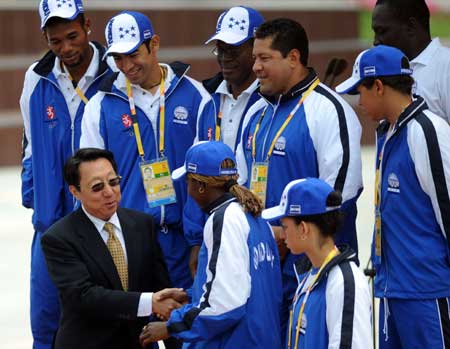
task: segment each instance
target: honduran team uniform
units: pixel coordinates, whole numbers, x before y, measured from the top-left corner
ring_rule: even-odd
[[[281,347],[280,337],[279,309],[281,301],[281,274],[277,247],[271,229],[262,218],[256,218],[248,213],[244,213],[242,207],[231,194],[227,193],[209,206],[210,215],[204,229],[204,240],[199,253],[198,266],[193,288],[192,303],[173,311],[168,322],[168,328],[171,335],[184,341],[184,349],[272,349]]]
[[[372,251],[373,262],[376,268],[375,295],[382,298],[380,306],[380,348],[437,348],[450,347],[450,329],[449,308],[450,286],[450,251],[449,247],[450,221],[450,128],[444,120],[429,111],[424,100],[419,96],[404,110],[391,130],[388,122],[382,122],[377,131],[377,168],[380,172],[381,257]]]

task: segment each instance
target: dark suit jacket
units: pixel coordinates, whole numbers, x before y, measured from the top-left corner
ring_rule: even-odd
[[[60,326],[56,335],[55,348],[60,349],[104,349],[118,349],[141,348],[139,344],[139,335],[148,318],[137,318],[137,310],[141,292],[154,292],[170,286],[169,277],[162,253],[157,241],[151,216],[135,211],[121,208],[117,211],[123,234],[127,251],[129,282],[129,292],[124,292],[114,263],[107,247],[93,224],[81,208],[56,222],[42,237],[41,241],[50,275],[58,290],[61,304]]]

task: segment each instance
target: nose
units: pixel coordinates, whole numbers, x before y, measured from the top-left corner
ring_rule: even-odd
[[[373,46],[377,46],[381,44],[381,42],[377,35],[374,36]]]
[[[257,72],[262,70],[262,66],[258,59],[255,59],[254,63],[252,67],[252,69],[254,73],[258,73]]]
[[[71,50],[71,44],[69,40],[63,40],[61,46],[61,54],[64,55],[70,52]]]
[[[106,181],[105,186],[102,192],[105,197],[111,197],[114,193],[114,188],[107,182]]]
[[[120,62],[120,66],[117,67],[125,73],[132,69],[133,65],[133,64],[130,58],[126,56],[124,56],[121,60]]]

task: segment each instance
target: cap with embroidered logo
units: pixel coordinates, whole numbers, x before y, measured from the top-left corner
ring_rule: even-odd
[[[356,59],[353,68],[353,72],[351,77],[340,84],[336,87],[336,91],[341,94],[358,94],[357,88],[363,79],[371,77],[382,77],[402,75],[411,75],[412,71],[409,67],[409,60],[403,52],[396,48],[384,45],[379,45],[361,52]]]
[[[223,13],[219,16],[216,28],[216,33],[204,43],[207,44],[214,40],[219,40],[231,45],[240,45],[249,39],[253,38],[254,32],[264,21],[262,15],[257,11],[249,7],[241,6],[233,7]]]
[[[79,14],[84,12],[83,4],[81,0],[41,0],[39,6],[39,11],[41,22],[41,29],[45,29],[44,28],[47,22],[50,18],[57,17],[65,19],[72,20],[76,18]]]
[[[145,15],[139,12],[131,11],[124,11],[110,19],[105,28],[105,35],[108,47],[105,55],[113,53],[129,54],[137,50],[144,41],[153,37],[154,33],[150,19]]]
[[[262,218],[269,220],[273,220],[288,216],[300,216],[321,214],[336,210],[340,208],[340,206],[327,206],[327,199],[330,193],[334,191],[334,190],[329,184],[322,180],[317,178],[305,178],[292,181],[286,185],[281,197],[279,205],[262,211]]]
[[[176,180],[181,178],[187,174],[185,173],[192,173],[207,176],[224,176],[237,174],[237,170],[236,165],[233,168],[221,168],[222,162],[227,159],[231,159],[236,164],[236,161],[233,150],[227,145],[221,142],[213,141],[201,141],[191,146],[186,153],[185,162],[183,166],[178,168],[172,172],[172,179]]]

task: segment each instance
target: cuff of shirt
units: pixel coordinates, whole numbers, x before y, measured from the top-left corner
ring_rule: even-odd
[[[149,292],[145,293],[142,293],[139,300],[137,316],[140,317],[146,317],[151,315],[152,313],[152,301],[153,293],[147,293]]]

